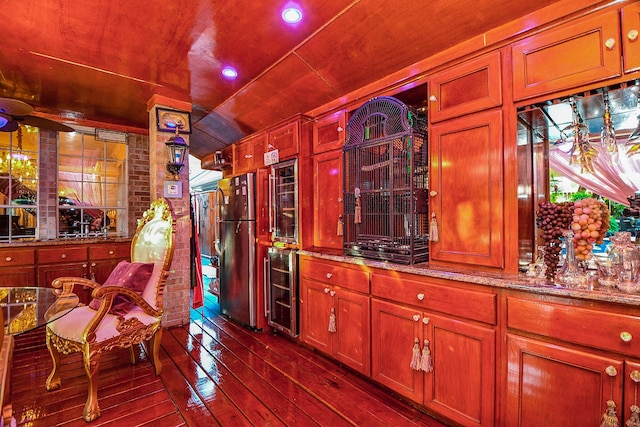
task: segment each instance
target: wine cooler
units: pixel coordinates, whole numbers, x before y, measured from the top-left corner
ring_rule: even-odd
[[[274,328],[293,337],[298,336],[298,316],[297,261],[297,251],[292,249],[272,247],[268,249],[268,256],[265,260],[265,278],[264,282],[266,288],[265,309],[268,319],[268,324]]]

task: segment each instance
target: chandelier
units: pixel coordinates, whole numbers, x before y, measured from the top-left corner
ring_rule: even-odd
[[[33,161],[23,152],[22,143],[22,125],[17,128],[17,151],[9,150],[9,152],[3,151],[0,152],[0,174],[7,176],[11,175],[13,179],[18,181],[30,190],[37,191],[38,167],[37,162]]]

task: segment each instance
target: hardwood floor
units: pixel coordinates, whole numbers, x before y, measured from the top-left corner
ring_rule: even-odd
[[[192,311],[192,322],[184,326],[165,330],[162,342],[163,373],[157,377],[142,348],[137,353],[138,364],[130,365],[128,351],[115,351],[102,356],[99,383],[99,399],[102,415],[91,426],[315,426],[440,426],[444,425],[372,384],[361,377],[289,339],[272,333],[252,332],[217,314],[216,297],[208,296],[205,310]],[[12,372],[12,392],[13,416],[18,426],[88,426],[81,416],[87,392],[87,383],[79,354],[63,357],[62,388],[48,393],[43,386],[51,368],[51,359],[44,343],[44,331],[40,330],[17,337]]]

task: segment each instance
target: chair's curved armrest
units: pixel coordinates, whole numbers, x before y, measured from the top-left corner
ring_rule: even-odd
[[[73,289],[76,284],[93,288],[100,287],[100,284],[92,280],[84,278],[78,277],[60,277],[53,280],[52,285],[54,294],[60,296],[68,294],[73,293]]]
[[[152,316],[158,317],[163,314],[163,310],[154,308],[136,292],[128,288],[119,286],[99,286],[92,291],[92,297],[94,298],[101,299],[101,307],[106,304],[110,308],[114,297],[118,294],[123,294],[130,298],[136,306],[142,308],[145,313]]]

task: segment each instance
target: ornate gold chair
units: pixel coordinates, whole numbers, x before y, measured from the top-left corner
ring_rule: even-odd
[[[121,262],[102,285],[88,279],[72,277],[62,277],[54,280],[52,284],[59,296],[73,292],[74,285],[93,287],[91,304],[75,308],[47,325],[46,343],[53,360],[53,368],[46,382],[46,390],[55,390],[61,386],[60,369],[60,354],[82,352],[84,367],[88,380],[88,395],[82,416],[88,422],[100,417],[97,392],[100,357],[103,352],[119,348],[130,348],[131,364],[135,363],[134,351],[132,346],[149,341],[147,351],[151,358],[157,375],[161,374],[162,366],[159,356],[160,343],[162,335],[161,320],[163,313],[163,292],[173,255],[173,221],[170,209],[165,199],[158,199],[152,203],[150,208],[139,221],[131,246],[131,263]]]

